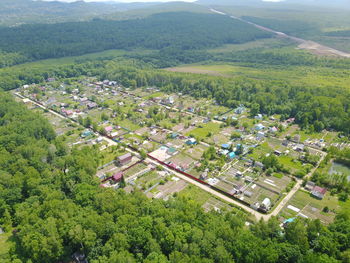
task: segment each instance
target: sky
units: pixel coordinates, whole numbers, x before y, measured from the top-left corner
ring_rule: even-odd
[[[102,2],[111,1],[124,3],[137,2],[165,2],[178,1],[180,0],[84,0],[86,2]],[[57,0],[55,1],[67,2],[74,2],[78,0]],[[181,0],[180,1],[187,2],[193,2],[196,0]],[[46,1],[53,1],[55,0],[43,0]]]

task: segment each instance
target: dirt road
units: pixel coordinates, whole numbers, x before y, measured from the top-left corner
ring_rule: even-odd
[[[239,20],[248,24],[255,26],[255,27],[268,32],[273,33],[278,37],[290,39],[298,44],[298,48],[301,49],[307,50],[316,55],[330,56],[337,57],[350,58],[350,53],[347,53],[327,46],[320,44],[316,42],[299,38],[288,35],[282,32],[279,32],[274,30],[254,23],[231,15],[231,18]],[[218,14],[225,15],[229,16],[229,15],[220,11],[214,9],[210,9],[210,11]]]

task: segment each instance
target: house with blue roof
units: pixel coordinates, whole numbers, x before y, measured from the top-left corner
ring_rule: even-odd
[[[236,156],[235,152],[230,152],[228,155],[229,160],[230,159],[234,159]]]
[[[265,127],[263,124],[259,123],[260,124],[255,125],[255,130],[260,131],[266,128]]]
[[[230,148],[230,144],[223,144],[221,145],[222,149],[229,149]]]

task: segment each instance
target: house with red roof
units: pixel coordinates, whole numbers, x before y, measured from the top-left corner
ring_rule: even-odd
[[[323,199],[324,195],[326,194],[327,190],[326,188],[318,187],[320,186],[315,186],[311,192],[312,196],[313,196],[319,199]]]

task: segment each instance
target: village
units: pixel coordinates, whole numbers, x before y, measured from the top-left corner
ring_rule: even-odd
[[[166,199],[178,195],[189,196],[200,203],[205,210],[240,209],[251,213],[258,219],[266,219],[277,215],[282,224],[286,224],[298,217],[318,219],[325,223],[331,223],[338,208],[337,197],[331,195],[329,191],[309,180],[326,155],[325,149],[330,146],[342,148],[350,146],[340,138],[336,132],[326,131],[309,134],[300,129],[293,118],[283,119],[279,115],[268,116],[253,112],[243,104],[231,109],[220,105],[214,100],[193,97],[179,93],[168,94],[155,87],[146,87],[133,89],[120,86],[117,81],[101,80],[90,77],[83,77],[76,79],[69,79],[63,82],[54,78],[48,78],[45,83],[25,85],[13,92],[16,98],[33,110],[42,113],[51,123],[58,134],[72,147],[83,147],[87,145],[99,148],[101,153],[100,166],[96,175],[100,182],[100,187],[124,188],[125,192],[141,191],[151,198]]]

